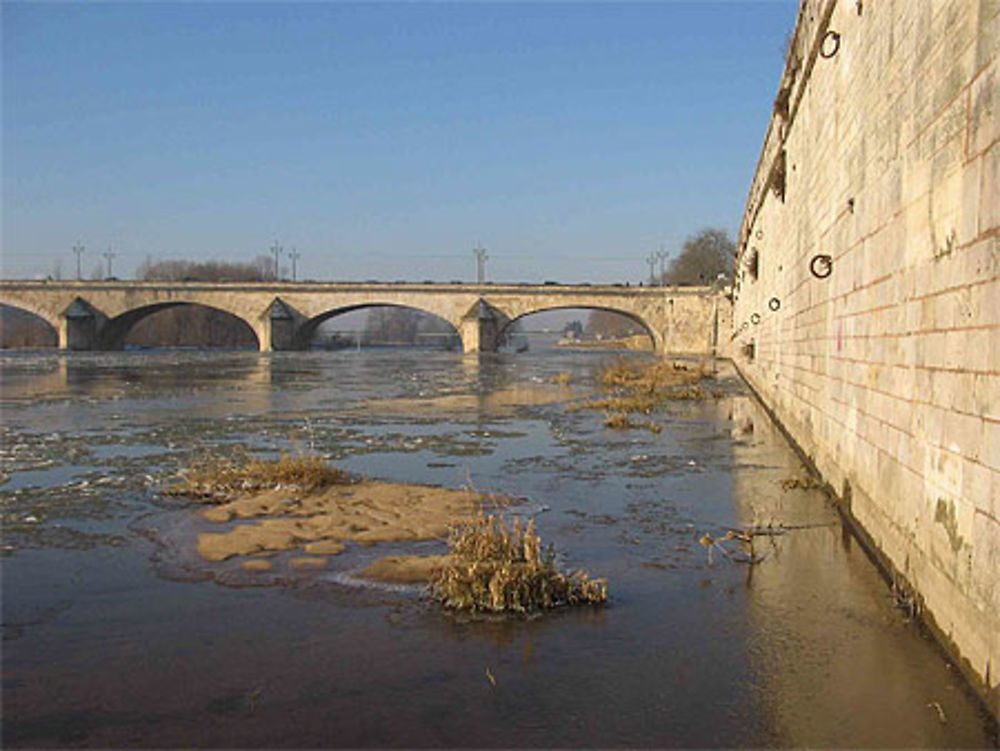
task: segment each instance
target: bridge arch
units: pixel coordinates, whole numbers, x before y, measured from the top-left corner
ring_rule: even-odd
[[[2,325],[2,337],[0,337],[0,348],[46,348],[58,346],[58,321],[54,322],[41,310],[32,310],[28,305],[0,302],[0,325]]]
[[[430,310],[420,306],[386,301],[367,301],[358,303],[339,306],[310,317],[298,326],[295,336],[295,348],[300,349],[308,348],[315,338],[321,325],[340,316],[358,311],[386,309],[404,311],[419,314],[441,323],[450,330],[440,333],[452,335],[461,340],[461,333],[458,326],[438,311]]]
[[[201,323],[209,329],[219,324],[239,326],[232,331],[238,332],[237,337],[245,340],[247,344],[259,349],[261,337],[257,326],[251,321],[233,311],[196,301],[182,300],[169,301],[153,303],[129,309],[106,320],[97,333],[96,349],[105,350],[119,350],[123,349],[129,336],[141,322],[150,321],[151,317],[163,311],[188,308],[198,311],[208,311],[217,315],[212,319],[202,319]],[[183,346],[176,338],[174,342],[152,346]],[[203,329],[203,334],[211,337],[211,331]]]
[[[640,314],[617,307],[595,304],[591,305],[583,304],[557,304],[553,305],[544,305],[533,308],[529,308],[509,317],[509,319],[500,331],[500,337],[504,336],[510,332],[513,325],[532,315],[559,310],[575,310],[602,311],[616,314],[634,323],[648,337],[652,351],[660,351],[660,346],[655,329],[646,322]]]

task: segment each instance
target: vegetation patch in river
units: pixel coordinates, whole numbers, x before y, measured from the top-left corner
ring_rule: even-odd
[[[483,515],[471,523],[457,529],[450,538],[450,555],[434,570],[431,586],[432,595],[447,607],[458,610],[477,612],[508,612],[525,613],[567,605],[604,603],[607,598],[607,582],[602,579],[592,579],[584,572],[563,573],[556,568],[554,551],[550,548],[544,551],[532,519],[524,528],[517,518],[509,528],[500,516]]]
[[[350,484],[355,481],[351,475],[330,465],[316,454],[293,456],[285,454],[275,461],[246,456],[235,459],[211,459],[196,463],[184,473],[183,483],[169,492],[214,500],[226,499],[236,494],[275,488],[290,487],[307,493],[338,485]]]
[[[324,569],[330,557],[341,554],[351,544],[401,543],[449,540],[447,554],[383,556],[362,571],[363,578],[392,583],[429,583],[432,596],[448,608],[476,612],[530,612],[566,605],[604,602],[607,597],[607,583],[580,572],[563,573],[556,568],[552,548],[544,552],[532,520],[524,527],[518,519],[509,527],[499,516],[485,515],[485,507],[506,505],[510,500],[469,490],[362,479],[331,466],[314,453],[295,457],[220,459],[203,462],[186,471],[183,482],[167,491],[209,504],[198,513],[207,524],[225,526],[221,531],[198,531],[196,541],[197,554],[206,562],[219,563],[234,559],[242,572],[268,574],[275,569],[271,557],[290,551],[288,566],[294,570]]]
[[[631,413],[650,413],[669,402],[676,401],[702,400],[718,396],[718,392],[705,388],[702,382],[715,376],[706,364],[697,365],[665,361],[641,362],[619,359],[602,367],[597,380],[605,390],[612,392],[609,396],[590,400],[574,405],[573,409],[603,409],[609,413],[605,423],[607,427],[622,429],[642,427],[657,431],[652,423],[631,422],[627,416]]]
[[[339,555],[348,543],[369,544],[406,541],[445,539],[454,525],[472,520],[486,503],[501,504],[507,500],[471,491],[412,484],[385,482],[356,477],[327,464],[321,457],[311,454],[294,457],[285,455],[275,460],[253,458],[209,460],[187,470],[184,481],[166,492],[189,497],[212,505],[199,515],[212,525],[226,525],[224,531],[201,532],[197,537],[197,551],[205,561],[220,562],[238,556],[252,556],[293,550],[305,555],[290,562],[294,568],[321,568],[326,556]],[[243,561],[246,570],[268,570],[270,566]]]

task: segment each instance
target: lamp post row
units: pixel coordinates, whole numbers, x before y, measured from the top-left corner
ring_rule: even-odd
[[[78,243],[71,248],[76,257],[76,278],[78,281],[82,279],[82,256],[85,251],[85,246]],[[112,267],[112,261],[118,254],[109,246],[108,250],[101,254],[107,263],[107,277],[110,278],[113,276]]]
[[[655,264],[659,261],[659,282],[663,286],[665,278],[665,262],[669,255],[662,244],[659,250],[649,254],[646,259],[650,269],[650,283],[652,287],[656,285]],[[489,258],[487,251],[480,243],[472,250],[477,260],[477,282],[481,284],[486,282],[486,262]],[[269,249],[273,257],[273,274],[275,280],[280,280],[280,256],[285,253],[285,249],[276,241]],[[86,247],[79,243],[70,248],[76,257],[76,278],[79,282],[82,278],[81,259]],[[302,254],[294,247],[286,253],[292,262],[292,281],[297,281],[297,262]],[[107,277],[112,278],[112,261],[117,255],[110,246],[102,255],[107,260]]]
[[[659,250],[652,252],[646,257],[646,261],[649,265],[650,273],[650,286],[656,286],[658,282],[660,286],[665,286],[665,263],[670,254],[666,250],[662,244]],[[659,276],[657,277],[654,270],[657,262],[659,262]]]

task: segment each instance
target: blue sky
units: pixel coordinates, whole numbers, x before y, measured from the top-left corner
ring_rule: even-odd
[[[355,4],[331,3],[2,4],[3,278],[75,273],[74,243],[85,244],[85,277],[113,247],[115,276],[129,277],[146,257],[245,261],[266,253],[275,240],[300,252],[299,279],[474,280],[473,247],[480,241],[489,251],[488,278],[498,281],[636,282],[649,272],[643,258],[662,244],[675,254],[686,236],[708,225],[736,231],[782,67],[782,42],[794,23],[796,2]]]

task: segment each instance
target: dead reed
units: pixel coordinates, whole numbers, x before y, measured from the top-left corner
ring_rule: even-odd
[[[196,462],[184,472],[182,482],[170,490],[170,494],[181,495],[216,502],[230,499],[234,494],[259,491],[284,487],[291,488],[304,492],[311,492],[335,485],[349,484],[356,480],[352,475],[328,464],[322,457],[311,453],[292,456],[284,453],[277,459],[263,459],[246,455],[235,458],[214,457]]]
[[[527,613],[567,605],[604,603],[607,598],[607,582],[602,579],[591,579],[583,572],[562,573],[555,568],[553,549],[543,550],[532,519],[525,528],[517,518],[509,528],[500,515],[482,515],[476,522],[454,530],[450,540],[450,562],[438,572],[431,582],[431,593],[446,607],[462,611]]]
[[[700,381],[713,376],[707,364],[693,365],[675,362],[636,362],[619,358],[603,366],[598,375],[598,380],[605,389],[614,392],[610,396],[590,400],[577,405],[574,409],[602,409],[610,413],[605,422],[606,427],[624,429],[634,427],[645,427],[655,432],[659,432],[654,423],[635,423],[628,420],[627,415],[631,413],[649,414],[669,400],[703,400],[716,395],[701,385]]]
[[[648,362],[638,362],[619,358],[603,366],[599,374],[599,381],[606,388],[620,388],[636,391],[656,392],[673,387],[690,385],[712,376],[711,370],[706,364],[690,365],[683,363],[666,361]]]
[[[637,427],[631,422],[627,412],[614,412],[606,415],[604,422],[605,427],[622,430]]]
[[[648,421],[636,422],[632,421],[627,412],[613,412],[606,415],[604,423],[605,427],[621,430],[636,428],[644,428],[658,434],[662,431],[662,426],[652,421]]]

